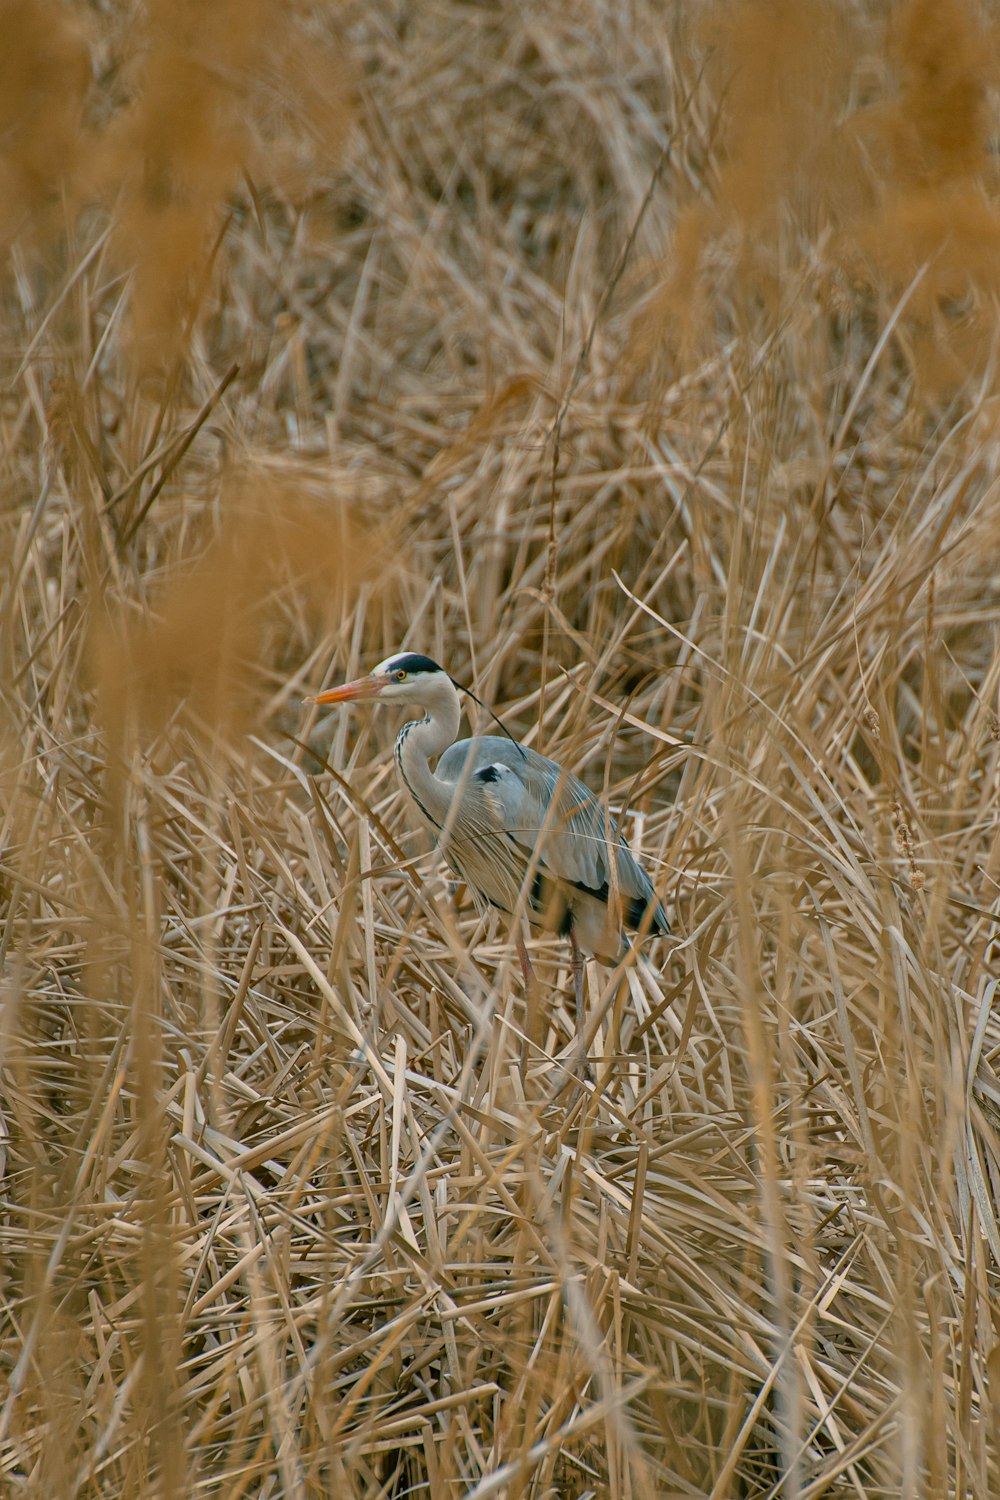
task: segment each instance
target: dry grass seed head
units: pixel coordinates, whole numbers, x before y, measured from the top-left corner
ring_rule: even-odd
[[[262,656],[281,654],[281,634],[275,627],[282,596],[298,598],[315,629],[337,605],[344,610],[366,579],[391,574],[390,531],[363,518],[348,496],[337,499],[310,467],[249,462],[233,465],[220,486],[221,526],[191,560],[177,561],[166,581],[153,593],[122,604],[114,617],[97,616],[91,638],[92,667],[110,743],[122,749],[131,737],[125,727],[155,735],[180,711],[189,709],[202,725],[226,738],[245,730],[255,718],[260,697],[254,686]]]
[[[6,249],[14,234],[32,236],[52,226],[62,213],[61,193],[71,191],[80,166],[82,121],[90,76],[88,38],[79,18],[43,0],[10,0],[3,8],[4,46],[0,69],[0,136],[0,241]]]

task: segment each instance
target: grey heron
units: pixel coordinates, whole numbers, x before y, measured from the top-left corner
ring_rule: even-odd
[[[481,910],[491,906],[513,916],[523,909],[531,922],[570,939],[578,1028],[582,1031],[584,954],[615,964],[624,952],[623,926],[656,935],[670,932],[667,917],[648,874],[632,854],[618,828],[588,787],[552,760],[506,736],[488,735],[456,741],[461,717],[460,686],[433,659],[406,650],[389,656],[364,677],[318,694],[311,700],[321,706],[362,700],[398,703],[424,709],[424,717],[404,722],[395,742],[394,759],[405,792],[452,869],[464,880]],[[527,984],[533,978],[527,950],[518,934],[517,949]]]

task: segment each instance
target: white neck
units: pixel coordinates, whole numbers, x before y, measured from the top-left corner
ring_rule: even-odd
[[[450,809],[453,791],[436,777],[430,766],[430,759],[439,757],[457,738],[461,714],[457,691],[447,677],[443,676],[428,687],[427,715],[419,720],[411,720],[403,726],[396,740],[394,753],[400,776],[407,791],[425,818],[440,828],[445,826]]]

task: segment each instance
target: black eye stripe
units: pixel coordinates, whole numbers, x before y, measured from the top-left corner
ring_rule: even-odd
[[[425,673],[442,673],[442,668],[428,657],[415,653],[409,653],[395,659],[389,668],[390,673],[404,672],[409,676]]]

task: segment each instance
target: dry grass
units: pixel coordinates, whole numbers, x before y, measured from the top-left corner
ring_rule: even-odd
[[[81,7],[20,0],[5,7],[4,115],[0,869],[2,1242],[0,1492],[20,1497],[646,1497],[996,1496],[998,1480],[1000,1197],[998,458],[995,42],[971,3],[902,3],[887,34],[877,5],[528,5],[217,6]],[[558,1092],[573,1010],[563,946],[538,938],[541,1003],[528,1007],[503,925],[484,930],[404,816],[391,768],[389,715],[315,717],[303,696],[405,644],[441,657],[523,734],[623,803],[676,930],[623,975],[590,966],[587,1086]]]

